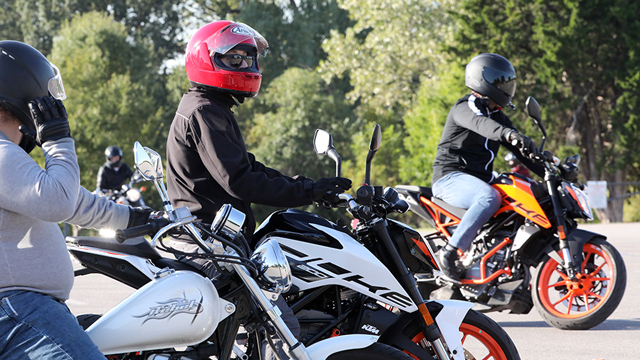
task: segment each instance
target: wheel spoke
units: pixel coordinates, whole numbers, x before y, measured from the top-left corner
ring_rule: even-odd
[[[588,290],[587,295],[592,296],[601,300],[605,298],[604,297],[590,291],[589,292]]]
[[[593,278],[590,280],[595,281],[609,281],[612,279],[609,277],[600,277],[598,278]]]
[[[572,307],[573,299],[574,301],[575,296],[574,294],[570,292],[568,295],[570,295],[569,298],[568,302],[567,313],[565,314],[569,315],[571,311]]]
[[[570,280],[568,276],[556,268],[554,271],[558,273],[563,280],[566,281]]]
[[[490,352],[486,357],[483,358],[483,360],[487,360],[491,358],[493,356]]]
[[[589,309],[590,311],[589,307],[589,303],[588,299],[589,301],[587,294],[585,294],[583,295],[585,304],[585,309],[588,313]]]
[[[602,264],[588,275],[593,276],[595,276],[593,275],[598,274],[601,270],[607,263],[606,262]]]
[[[461,340],[461,342],[464,346],[464,344],[468,335],[467,333],[462,333],[464,334]]]
[[[584,256],[583,254],[584,258],[581,268],[581,270],[584,271],[590,255],[594,253],[593,251],[585,251]]]
[[[546,289],[559,286],[563,286],[567,284],[566,283],[565,281],[559,281],[559,282],[552,284],[548,285]]]
[[[569,292],[564,296],[557,302],[551,305],[555,308],[558,304],[559,304],[567,299],[571,296],[573,295],[571,294],[573,293]]]

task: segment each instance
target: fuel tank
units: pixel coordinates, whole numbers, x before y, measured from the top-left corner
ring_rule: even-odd
[[[220,321],[235,311],[234,305],[219,297],[217,291],[210,280],[192,272],[184,271],[176,271],[149,282],[104,315],[90,327],[86,331],[98,348],[106,355],[193,345],[203,342],[212,335]]]
[[[499,191],[502,196],[502,207],[496,212],[495,216],[507,211],[514,211],[527,218],[546,229],[550,228],[552,225],[539,203],[539,199],[544,195],[544,189],[540,189],[540,185],[530,180],[525,177],[514,174],[502,174],[492,182],[492,186]]]
[[[353,238],[349,231],[313,214],[298,210],[286,210],[273,213],[261,226],[253,237],[262,241],[269,239],[277,240],[286,255],[292,272],[293,284],[301,290],[307,290],[329,285],[339,285],[356,291],[370,297],[408,312],[417,311],[417,307],[393,275],[380,260],[363,245]]]

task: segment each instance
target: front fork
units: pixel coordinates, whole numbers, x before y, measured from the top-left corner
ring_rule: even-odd
[[[570,241],[567,235],[565,219],[558,189],[558,184],[556,176],[551,171],[545,171],[545,182],[552,201],[552,205],[557,226],[557,232],[559,239],[559,244],[564,260],[564,267],[568,275],[573,282],[577,280],[576,275],[581,272],[580,267],[579,254],[572,254],[570,247]]]
[[[418,307],[420,315],[420,319],[419,323],[426,340],[431,343],[437,355],[439,360],[449,360],[451,357],[448,352],[442,341],[440,330],[429,312],[421,295],[418,290],[417,284],[413,274],[409,272],[397,250],[388,232],[388,224],[386,219],[379,219],[374,221],[371,228],[373,229],[384,248],[391,257],[395,269],[390,269],[396,276],[401,285],[405,289],[412,300]]]

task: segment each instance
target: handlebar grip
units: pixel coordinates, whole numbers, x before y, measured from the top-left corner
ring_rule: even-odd
[[[123,243],[126,239],[140,236],[149,235],[153,235],[159,231],[163,227],[169,224],[169,221],[165,219],[159,219],[157,220],[153,220],[146,224],[138,226],[125,229],[117,229],[115,235],[116,239],[119,243]]]
[[[400,200],[394,204],[393,209],[398,212],[401,213],[406,213],[409,209],[410,206],[409,203],[404,200]]]

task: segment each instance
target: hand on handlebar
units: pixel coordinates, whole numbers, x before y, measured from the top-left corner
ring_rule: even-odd
[[[351,188],[351,180],[346,178],[338,177],[331,178],[324,178],[320,179],[313,184],[312,193],[313,200],[316,205],[328,208],[336,207],[340,202],[338,195]]]
[[[512,145],[517,147],[521,151],[522,155],[530,159],[534,159],[540,156],[540,152],[539,150],[531,138],[525,135],[523,135],[514,130],[508,134],[507,139]]]

